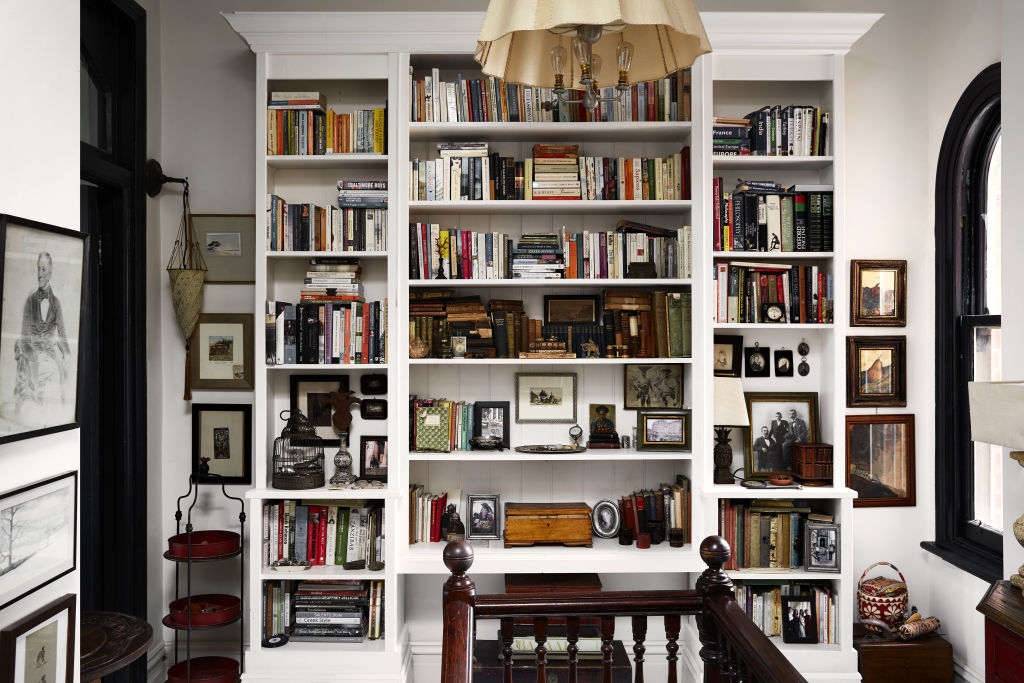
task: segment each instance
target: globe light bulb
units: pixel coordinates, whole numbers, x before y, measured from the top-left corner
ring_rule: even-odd
[[[572,48],[577,61],[581,67],[585,66],[589,67],[591,62],[592,48],[592,43],[578,36],[572,39]]]
[[[560,45],[559,45],[550,49],[549,54],[554,74],[559,75],[564,75],[568,59],[568,54],[566,49]]]
[[[633,44],[627,41],[624,41],[619,43],[616,49],[616,56],[619,71],[629,71],[634,54],[634,48]]]

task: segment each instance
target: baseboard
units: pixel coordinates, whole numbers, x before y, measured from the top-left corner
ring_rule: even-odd
[[[146,677],[147,683],[163,683],[166,679],[167,664],[165,660],[165,643],[161,641],[154,641],[148,651],[146,656],[147,662],[147,673]]]
[[[984,672],[980,672],[966,665],[961,661],[954,657],[954,674],[958,681],[962,681],[966,683],[985,683],[986,678]]]

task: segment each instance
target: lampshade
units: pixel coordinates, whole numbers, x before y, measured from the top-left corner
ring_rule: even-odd
[[[745,427],[749,425],[749,420],[741,380],[738,378],[714,377],[714,425],[729,427]]]
[[[622,40],[632,43],[635,49],[628,72],[628,84],[659,79],[693,63],[697,56],[712,51],[698,12],[692,0],[491,0],[479,35],[475,58],[485,74],[502,78],[509,82],[551,88],[555,77],[548,51],[560,44],[571,52],[572,27],[585,24],[604,26],[604,36],[593,45],[593,53],[600,56],[605,65],[619,65],[616,49]],[[569,58],[565,75],[567,84],[575,83],[579,77],[579,63]],[[612,79],[602,85],[613,85]]]
[[[968,383],[972,440],[979,442],[1002,446],[1017,450],[1024,450],[1024,381],[1007,381],[1005,382],[972,382]]]

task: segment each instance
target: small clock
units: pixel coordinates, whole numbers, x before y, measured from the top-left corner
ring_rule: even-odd
[[[762,322],[769,323],[782,323],[786,322],[785,308],[781,303],[763,303],[761,307],[762,311]]]

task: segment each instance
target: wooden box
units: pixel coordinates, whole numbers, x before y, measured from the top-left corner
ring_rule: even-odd
[[[579,546],[592,547],[591,508],[583,502],[576,503],[506,503],[504,507],[504,547],[531,546],[538,543],[555,543],[571,546]]]
[[[858,669],[862,676],[863,683],[906,683],[910,681],[927,681],[931,683],[950,683],[954,680],[953,669],[952,645],[936,633],[930,633],[906,642],[895,640],[880,640],[873,636],[866,635],[862,625],[856,624],[854,634],[854,646],[858,653]]]
[[[831,483],[833,476],[833,448],[832,444],[806,442],[793,444],[793,476],[802,481]]]

